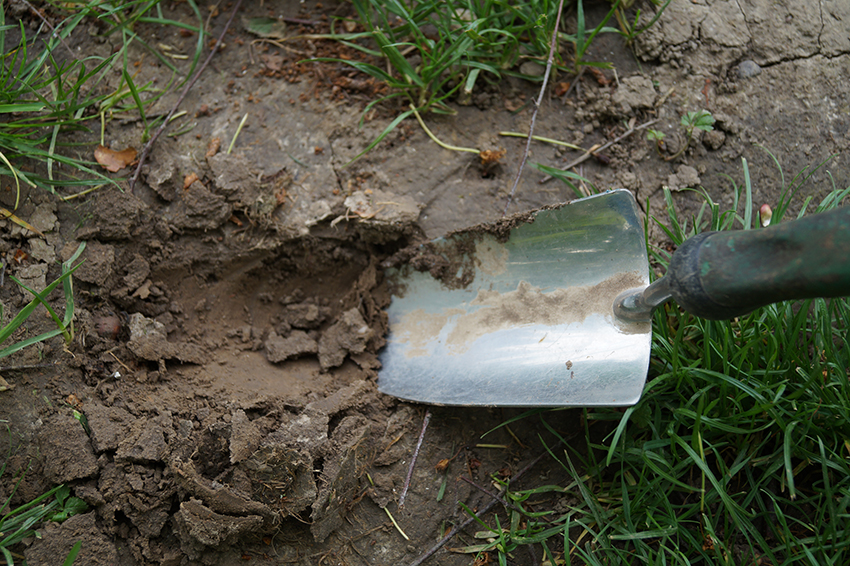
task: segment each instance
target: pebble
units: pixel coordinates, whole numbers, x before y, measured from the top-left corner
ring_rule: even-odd
[[[737,67],[737,73],[739,78],[744,79],[753,77],[758,75],[762,72],[762,68],[758,64],[751,60],[743,60]]]
[[[539,77],[544,75],[545,71],[545,67],[536,62],[532,61],[526,61],[520,65],[519,70],[520,74],[526,75],[534,77]]]

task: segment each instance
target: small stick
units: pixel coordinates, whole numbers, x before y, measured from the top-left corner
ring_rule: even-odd
[[[43,21],[43,23],[49,27],[54,37],[56,37],[67,50],[70,54],[72,59],[76,60],[77,58],[72,49],[68,45],[55,28],[31,3],[26,0],[20,0],[25,5]]]
[[[411,481],[414,468],[417,459],[423,442],[425,433],[431,417],[430,410],[426,409],[426,411],[420,433],[412,458],[399,500],[399,509],[403,509],[406,496]]]
[[[582,66],[567,91],[561,99],[565,101],[570,95],[573,90],[579,91],[577,86],[584,72],[587,67]]]
[[[444,546],[458,532],[470,524],[477,518],[479,518],[499,502],[497,499],[492,499],[475,515],[466,519],[463,523],[456,525],[437,543],[433,546],[424,554],[417,559],[411,562],[409,566],[419,566]],[[519,471],[509,482],[510,483],[518,479],[527,472],[550,452],[546,451],[535,458]],[[505,494],[507,487],[500,492],[500,495]]]
[[[501,216],[505,216],[512,201],[529,154],[535,125],[538,112],[544,98],[553,62],[555,47],[556,47],[561,15],[563,8],[564,0],[560,0],[552,38],[543,82],[539,96],[533,111],[525,149],[507,201]]]
[[[656,123],[660,119],[653,119],[639,126],[632,128],[617,138],[599,147],[594,147],[587,151],[581,156],[566,166],[561,168],[562,171],[566,171],[582,163],[594,155],[603,151],[634,133]],[[553,178],[550,174],[540,179],[539,184],[542,184],[547,182]]]
[[[461,476],[458,478],[465,482],[494,499],[495,499],[505,507],[510,508],[517,510],[517,508],[512,504],[503,499],[500,494],[494,493],[484,487],[477,484],[470,479],[464,476]]]
[[[202,73],[208,65],[222,43],[225,35],[233,21],[235,16],[241,5],[242,0],[237,0],[234,5],[232,12],[221,33],[206,59],[189,82],[186,85],[172,108],[161,125],[150,139],[141,152],[135,172],[129,183],[129,190],[132,193],[141,173],[142,167],[155,142],[170,122],[173,116],[189,91],[197,81]]]

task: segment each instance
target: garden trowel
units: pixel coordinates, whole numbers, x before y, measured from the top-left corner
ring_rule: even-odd
[[[575,406],[630,406],[639,400],[649,370],[652,310],[672,298],[685,310],[706,319],[731,318],[779,300],[850,295],[850,206],[764,229],[702,233],[682,244],[671,259],[667,274],[650,285],[645,234],[633,195],[626,190],[615,190],[486,226],[475,227],[426,244],[402,265],[386,270],[392,294],[387,345],[380,355],[379,391],[407,400],[443,405],[536,407]]]

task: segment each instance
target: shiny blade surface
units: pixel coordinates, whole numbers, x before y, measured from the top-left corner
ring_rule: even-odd
[[[388,311],[390,329],[387,346],[380,354],[379,391],[411,401],[443,405],[543,407],[564,406],[629,406],[639,401],[648,370],[651,336],[651,324],[623,322],[613,317],[612,305],[619,292],[648,285],[648,263],[643,231],[634,198],[627,190],[617,190],[534,213],[534,221],[512,227],[508,240],[480,228],[435,241],[416,263],[421,272],[408,265],[387,271],[393,295]]]

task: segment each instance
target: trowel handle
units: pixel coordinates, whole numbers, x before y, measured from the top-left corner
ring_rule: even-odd
[[[850,205],[827,212],[780,224],[766,229],[702,233],[682,244],[673,255],[666,275],[642,292],[640,297],[619,297],[615,312],[624,305],[647,303],[650,310],[671,296],[686,311],[703,318],[717,320],[735,317],[765,305],[785,300],[825,297],[850,296]],[[650,297],[652,301],[644,301],[643,295]],[[635,316],[623,318],[640,319]]]

